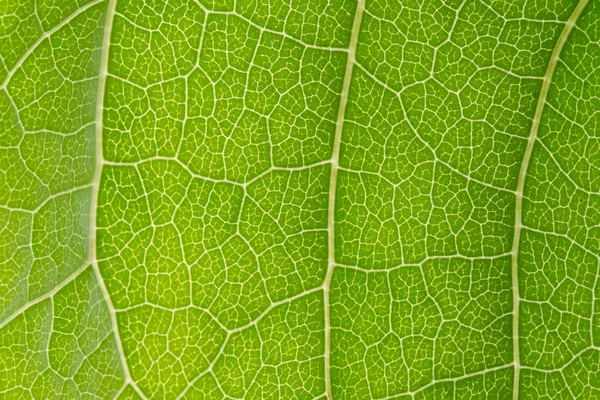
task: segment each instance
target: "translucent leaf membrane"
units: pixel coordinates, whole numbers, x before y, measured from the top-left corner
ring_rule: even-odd
[[[600,4],[583,0],[457,1],[385,0],[324,1],[102,0],[86,1],[41,0],[8,2],[0,11],[0,398],[65,399],[388,399],[590,399],[600,397],[599,251],[600,247],[600,79]]]

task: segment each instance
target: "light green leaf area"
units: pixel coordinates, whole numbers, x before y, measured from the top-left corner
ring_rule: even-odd
[[[600,399],[600,4],[597,0],[68,0],[0,1],[0,399]]]

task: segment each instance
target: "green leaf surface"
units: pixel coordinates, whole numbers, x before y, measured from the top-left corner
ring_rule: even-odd
[[[599,399],[600,393],[600,3],[596,0],[169,0],[11,0],[0,2],[0,399]]]

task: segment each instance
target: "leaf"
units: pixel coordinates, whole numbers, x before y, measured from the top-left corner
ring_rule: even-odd
[[[349,1],[227,0],[42,0],[3,2],[0,15],[0,398],[87,398],[150,399],[201,398],[438,399],[457,398],[588,399],[600,397],[599,247],[600,243],[600,5],[597,1],[361,0]]]

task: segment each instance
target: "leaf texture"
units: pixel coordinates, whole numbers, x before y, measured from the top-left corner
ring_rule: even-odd
[[[0,2],[0,399],[600,399],[600,135],[600,3],[595,0],[338,0],[27,0]]]

